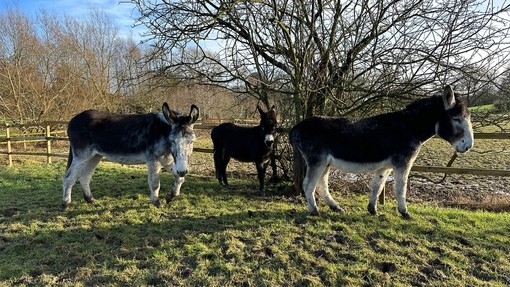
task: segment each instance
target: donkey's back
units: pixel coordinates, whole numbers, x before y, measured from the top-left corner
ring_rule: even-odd
[[[169,147],[164,139],[171,133],[171,126],[162,118],[161,114],[154,113],[135,115],[125,115],[115,114],[94,110],[87,110],[77,115],[69,122],[68,129],[68,135],[71,147],[74,151],[79,153],[81,149],[96,153],[120,163],[143,163],[147,161],[146,155],[155,155],[154,152],[160,155],[169,153]],[[156,145],[159,150],[155,150]]]
[[[232,123],[224,123],[212,129],[211,134],[211,138],[216,151],[221,151],[225,153],[230,157],[243,162],[257,162],[269,157],[272,149],[265,144],[262,139],[264,136],[260,127],[259,126],[253,127],[246,127],[238,126]]]

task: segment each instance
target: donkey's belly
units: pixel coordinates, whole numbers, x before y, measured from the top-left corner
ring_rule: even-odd
[[[147,162],[147,159],[145,154],[143,153],[131,154],[125,154],[119,153],[115,154],[111,153],[98,153],[110,161],[123,164],[142,164]]]
[[[330,156],[328,158],[328,163],[332,165],[345,172],[352,173],[364,173],[373,171],[381,169],[387,169],[392,168],[391,162],[390,158],[379,162],[368,162],[360,163],[348,161]]]

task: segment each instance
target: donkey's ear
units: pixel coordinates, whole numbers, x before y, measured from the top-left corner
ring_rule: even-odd
[[[257,105],[257,109],[258,111],[261,115],[265,113],[262,109],[258,103]]]
[[[165,118],[168,122],[170,124],[174,123],[172,124],[178,123],[178,116],[176,112],[170,109],[167,103],[165,102],[164,102],[162,107],[162,111]]]
[[[198,120],[199,116],[199,110],[197,106],[193,104],[191,106],[190,113],[189,115],[191,119],[189,124],[193,124]]]
[[[449,109],[454,107],[456,102],[454,92],[451,86],[449,85],[448,85],[444,87],[443,94],[443,100],[445,108],[445,109]]]

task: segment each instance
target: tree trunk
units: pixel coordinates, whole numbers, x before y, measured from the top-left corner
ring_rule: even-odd
[[[304,194],[303,185],[302,185],[306,170],[306,165],[303,158],[299,152],[295,149],[293,149],[293,175],[294,173],[293,181],[294,183],[293,188],[293,192],[295,195]]]

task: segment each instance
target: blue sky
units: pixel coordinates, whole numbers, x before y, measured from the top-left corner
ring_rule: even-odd
[[[137,27],[133,28],[137,14],[137,10],[133,4],[124,2],[130,2],[127,0],[0,0],[0,12],[11,7],[17,7],[22,11],[31,15],[36,13],[42,9],[53,15],[66,15],[79,20],[87,18],[92,8],[97,9],[107,14],[112,19],[119,30],[119,34],[124,37],[133,37],[137,42],[140,38],[139,36],[143,31],[143,27]]]

